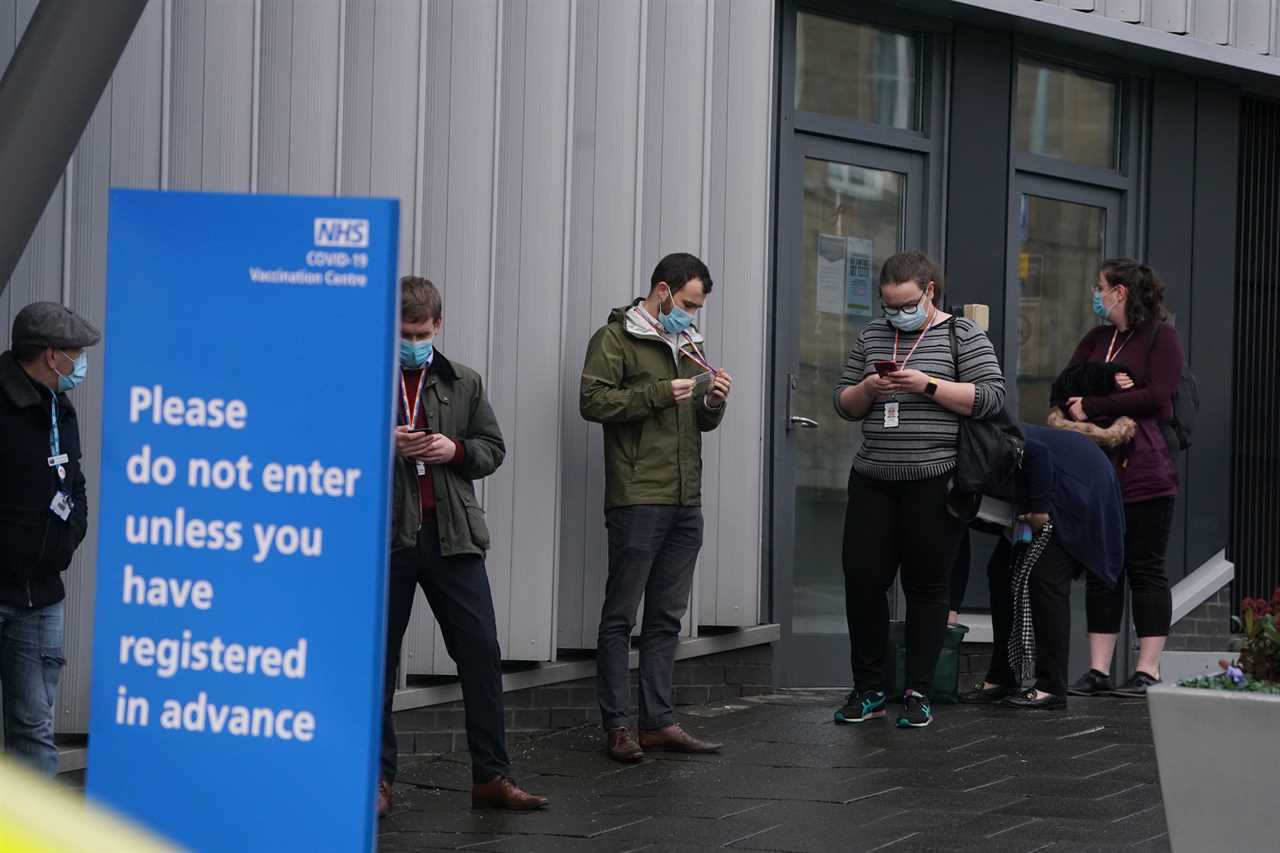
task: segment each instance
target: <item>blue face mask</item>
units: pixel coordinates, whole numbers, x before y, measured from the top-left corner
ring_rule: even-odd
[[[57,353],[73,363],[72,372],[68,375],[58,375],[58,393],[65,393],[79,386],[84,380],[87,374],[87,353],[82,351],[78,358],[73,360],[63,352],[59,351]]]
[[[669,291],[669,298],[673,309],[667,313],[661,313],[659,318],[663,327],[669,334],[678,335],[685,332],[692,326],[693,316],[676,305]]]
[[[909,313],[902,310],[892,311],[886,308],[886,317],[892,326],[902,332],[915,332],[924,326],[928,316],[929,303],[925,296],[916,304],[916,310]]]
[[[1095,290],[1093,294],[1092,309],[1096,316],[1103,320],[1107,320],[1109,315],[1109,310],[1105,304],[1103,292]]]
[[[411,369],[421,368],[433,356],[433,342],[429,340],[413,342],[402,338],[400,345],[400,360],[403,367]]]

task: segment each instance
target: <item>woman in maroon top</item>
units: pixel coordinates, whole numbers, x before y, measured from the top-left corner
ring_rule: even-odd
[[[1171,622],[1171,595],[1166,569],[1166,551],[1179,487],[1177,465],[1163,428],[1173,417],[1173,397],[1180,381],[1184,353],[1175,327],[1165,321],[1169,315],[1163,304],[1164,284],[1149,266],[1124,257],[1103,262],[1093,289],[1094,312],[1107,323],[1089,332],[1077,347],[1069,364],[1102,363],[1119,365],[1113,392],[1104,395],[1068,398],[1061,407],[1070,419],[1106,425],[1123,416],[1137,424],[1132,440],[1108,451],[1117,471],[1125,503],[1126,538],[1125,571],[1132,594],[1132,610],[1140,648],[1136,670],[1127,682],[1117,688],[1111,681],[1110,668],[1123,615],[1123,583],[1111,590],[1091,574],[1088,579],[1086,604],[1092,669],[1068,689],[1072,695],[1144,696],[1149,685],[1160,682],[1160,660]]]

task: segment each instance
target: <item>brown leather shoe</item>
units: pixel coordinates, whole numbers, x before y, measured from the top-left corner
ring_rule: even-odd
[[[714,753],[722,749],[722,744],[703,740],[687,733],[677,723],[661,729],[640,731],[639,739],[641,748],[646,751],[662,751],[701,754]]]
[[[385,818],[391,809],[392,799],[392,784],[384,779],[380,779],[377,785],[376,800],[377,818]]]
[[[547,798],[530,794],[519,788],[511,778],[500,776],[488,782],[474,785],[472,792],[472,807],[479,809],[485,808],[512,811],[529,811],[541,809],[548,805]]]
[[[625,726],[607,730],[607,755],[614,761],[633,764],[642,761],[645,753],[633,737],[629,728]]]

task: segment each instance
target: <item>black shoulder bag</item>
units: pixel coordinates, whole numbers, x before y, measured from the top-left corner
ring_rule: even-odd
[[[960,416],[957,443],[957,459],[952,490],[957,497],[970,497],[975,513],[978,500],[983,495],[1008,500],[1015,498],[1015,473],[1021,467],[1026,438],[1014,417],[1003,407],[988,418],[979,419],[969,416]],[[960,373],[956,322],[954,316],[950,322],[951,345],[956,381],[960,381]]]

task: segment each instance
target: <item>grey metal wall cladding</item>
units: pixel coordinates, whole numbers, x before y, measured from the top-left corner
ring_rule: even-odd
[[[550,660],[558,647],[592,646],[605,573],[600,432],[577,415],[578,378],[587,338],[612,308],[643,292],[660,254],[689,249],[707,258],[718,284],[705,317],[712,358],[736,377],[730,421],[705,447],[707,539],[689,625],[754,625],[759,615],[765,316],[769,239],[773,0],[249,0],[240,3],[157,0],[150,4],[0,304],[0,344],[6,345],[13,313],[34,299],[63,300],[97,324],[104,323],[107,190],[116,187],[390,196],[401,202],[400,270],[430,276],[444,291],[446,320],[439,347],[483,372],[509,444],[508,462],[482,488],[494,540],[488,566],[504,655],[515,660]],[[68,661],[57,713],[60,731],[86,731],[96,532],[94,524],[68,575]],[[453,672],[437,628],[422,600],[405,644],[409,673]],[[93,370],[75,398],[82,415],[90,501],[97,502],[102,372]],[[35,6],[35,0],[0,0],[0,64],[6,64]],[[193,353],[206,332],[192,328]]]
[[[1168,50],[1192,52],[1204,59],[1266,71],[1254,61],[1259,56],[1280,54],[1280,0],[951,0],[957,4],[984,8],[1094,33],[1107,37],[1149,44]],[[1177,36],[1211,49],[1206,51],[1188,46],[1180,50],[1176,40],[1165,36]]]
[[[1280,331],[1274,308],[1280,292],[1275,271],[1280,268],[1280,103],[1245,98],[1241,116],[1240,181],[1236,318],[1234,417],[1234,452],[1232,471],[1232,520],[1228,557],[1237,565],[1232,595],[1237,607],[1242,597],[1269,597],[1280,584],[1280,348],[1275,344]]]

